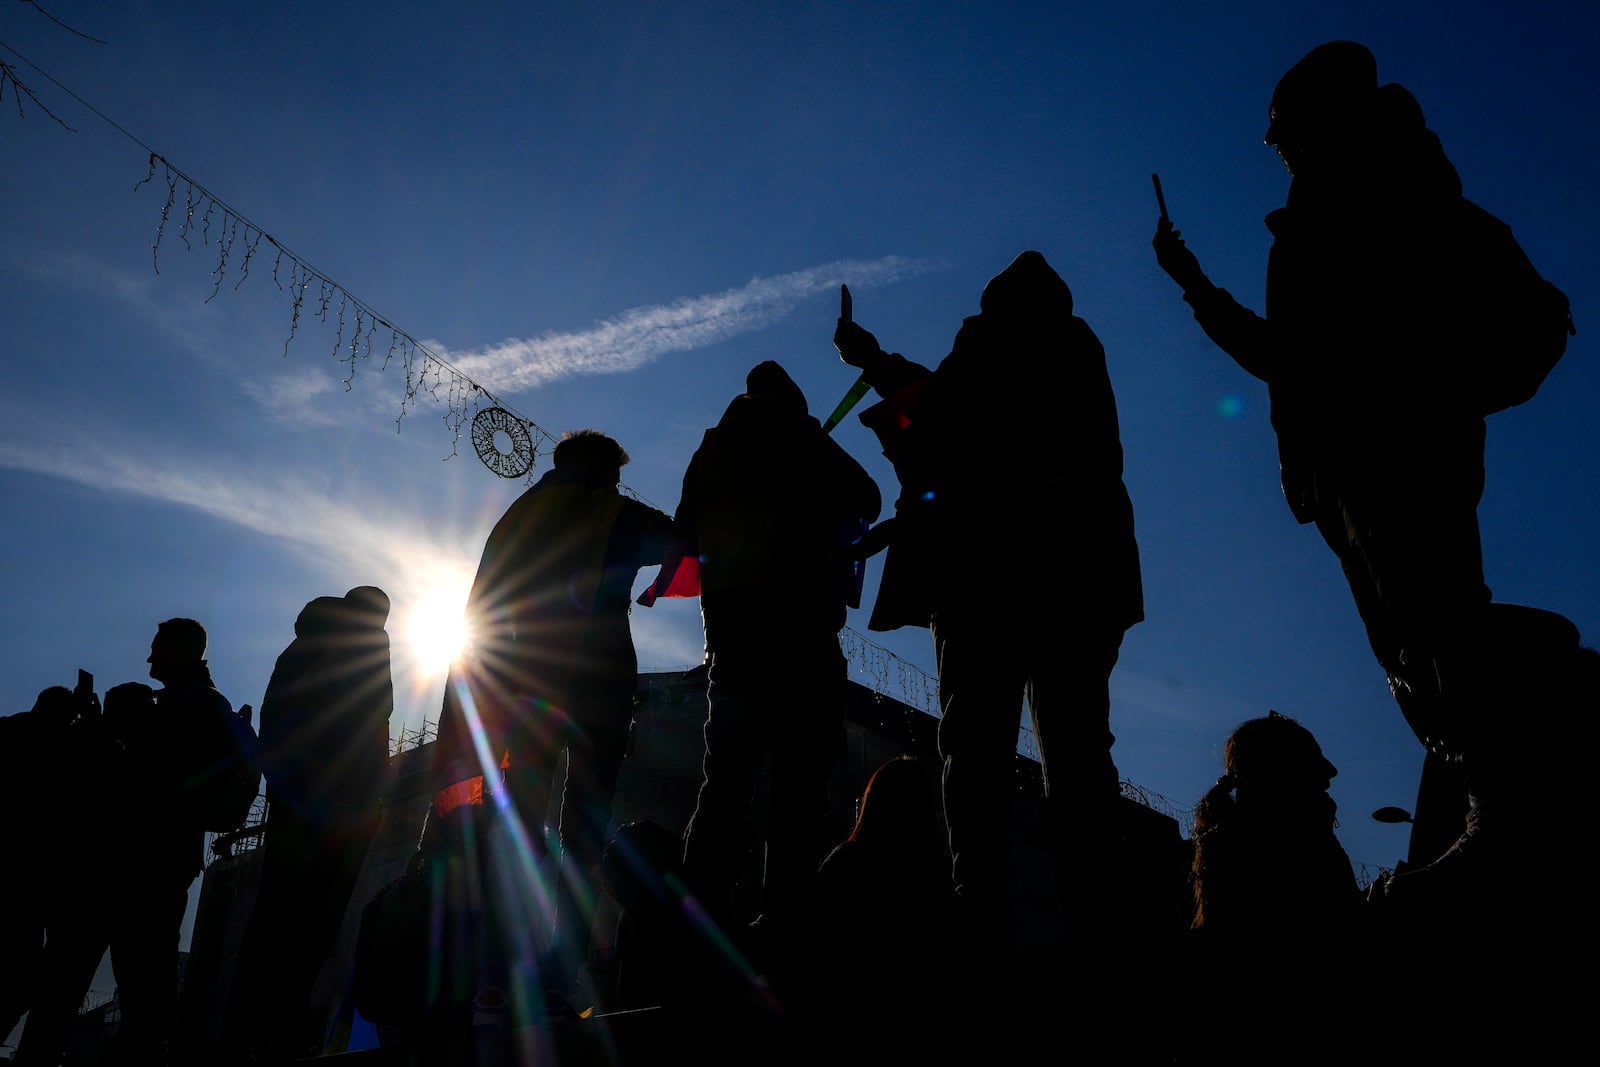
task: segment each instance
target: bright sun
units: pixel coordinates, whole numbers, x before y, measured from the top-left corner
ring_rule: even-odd
[[[445,673],[462,648],[466,637],[464,610],[468,591],[466,583],[439,582],[424,590],[413,603],[406,621],[405,635],[412,652],[423,671],[430,675]]]

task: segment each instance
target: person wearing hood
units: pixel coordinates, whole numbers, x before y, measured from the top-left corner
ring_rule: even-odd
[[[660,595],[700,595],[709,669],[703,781],[685,839],[684,862],[691,886],[716,921],[732,921],[732,895],[744,858],[746,817],[762,760],[772,756],[770,800],[765,829],[766,860],[760,907],[764,927],[792,919],[822,857],[827,779],[842,722],[846,664],[837,639],[854,593],[854,564],[846,550],[882,507],[873,478],[809,414],[804,394],[777,362],[765,361],[748,372],[745,392],[733,398],[717,425],[707,430],[687,469],[664,572],[641,603]]]
[[[294,622],[295,637],[275,663],[260,709],[260,763],[265,776],[269,806],[263,853],[261,888],[242,939],[225,1021],[224,1041],[239,1049],[300,1055],[321,1053],[321,1027],[307,1017],[312,987],[324,960],[335,943],[347,905],[381,818],[393,700],[390,643],[385,627],[391,603],[382,589],[361,585],[342,597],[320,596],[307,603]]]
[[[1484,488],[1485,415],[1530,398],[1565,347],[1570,321],[1565,295],[1540,277],[1503,223],[1463,198],[1461,182],[1412,94],[1397,84],[1378,84],[1376,60],[1360,43],[1337,41],[1316,47],[1283,76],[1273,93],[1266,136],[1292,176],[1286,205],[1266,216],[1274,240],[1267,266],[1265,316],[1259,316],[1212,283],[1169,219],[1160,219],[1153,243],[1159,265],[1179,284],[1203,331],[1249,373],[1268,384],[1284,494],[1298,523],[1314,524],[1341,564],[1372,647],[1407,721],[1434,758],[1446,760],[1466,781],[1466,816],[1460,837],[1418,825],[1412,839],[1443,837],[1443,857],[1390,883],[1391,894],[1440,879],[1418,876],[1453,870],[1487,887],[1483,834],[1503,839],[1511,819],[1496,786],[1513,777],[1493,706],[1519,698],[1503,651],[1518,641],[1498,630],[1484,573],[1476,509]],[[1421,799],[1418,808],[1452,808]]]
[[[964,321],[948,356],[933,370],[881,348],[872,333],[841,320],[834,339],[843,361],[857,368],[882,399],[858,417],[879,438],[902,483],[893,518],[872,532],[889,546],[870,628],[931,627],[937,658],[942,715],[938,736],[953,876],[970,945],[985,956],[1009,951],[1010,832],[1019,721],[1026,698],[1045,780],[1047,817],[1055,842],[1058,894],[1071,940],[1085,946],[1107,927],[1119,840],[1119,775],[1111,754],[1109,680],[1126,630],[1143,619],[1142,585],[1132,505],[1125,487],[1117,411],[1103,347],[1087,323],[1073,313],[1072,291],[1038,251],[1025,251],[987,284],[978,313]]]

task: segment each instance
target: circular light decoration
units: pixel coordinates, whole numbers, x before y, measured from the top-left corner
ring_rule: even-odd
[[[525,422],[499,406],[481,410],[473,419],[471,434],[472,443],[480,459],[491,471],[504,478],[520,478],[532,468],[534,458],[532,438]]]

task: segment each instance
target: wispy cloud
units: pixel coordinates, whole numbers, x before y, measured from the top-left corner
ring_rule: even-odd
[[[214,357],[218,348],[214,324],[206,318],[200,301],[191,299],[191,292],[163,286],[162,279],[150,273],[122,269],[90,256],[74,252],[51,252],[25,258],[13,257],[8,261],[11,268],[45,281],[112,298],[146,324],[164,331],[187,350],[204,357]]]
[[[314,552],[334,568],[400,575],[424,557],[463,561],[468,568],[476,564],[475,549],[421,531],[414,519],[388,513],[365,500],[335,499],[292,477],[269,479],[197,466],[178,457],[151,455],[134,447],[109,447],[89,451],[0,441],[0,466],[62,478],[103,491],[129,494],[181,506]],[[404,537],[395,536],[398,529],[408,531]]]
[[[345,384],[319,367],[298,372],[281,372],[243,379],[239,388],[254,400],[269,414],[283,421],[318,427],[337,425],[341,420],[337,413],[326,408],[313,406],[311,402],[321,395],[346,391]],[[394,405],[386,394],[383,399],[390,406]]]
[[[862,289],[885,285],[931,269],[931,262],[892,256],[874,260],[842,260],[795,272],[756,278],[742,286],[716,293],[687,297],[665,304],[633,308],[582,331],[545,333],[532,338],[510,339],[485,348],[455,351],[428,343],[460,371],[497,393],[511,394],[566,377],[625,373],[672,353],[698,349],[765,328],[792,312],[803,301],[846,284]]]
[[[467,526],[446,531],[430,530],[382,501],[332,496],[293,476],[259,477],[197,465],[188,457],[153,454],[128,441],[89,450],[0,441],[0,466],[60,478],[102,491],[132,495],[188,509],[277,540],[302,551],[333,574],[360,574],[386,588],[394,601],[396,625],[401,625],[410,608],[447,586],[464,603],[485,531]],[[698,607],[686,604],[636,617],[636,642],[646,667],[697,663],[702,655]],[[396,643],[396,672],[418,673],[402,643]]]

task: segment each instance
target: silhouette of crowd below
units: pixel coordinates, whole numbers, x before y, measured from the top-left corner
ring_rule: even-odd
[[[832,342],[877,398],[857,418],[875,434],[899,481],[888,518],[879,486],[819,421],[784,366],[759,362],[688,460],[674,515],[620,493],[624,446],[599,430],[573,430],[488,535],[467,603],[470,644],[451,669],[428,765],[429,812],[405,872],[369,900],[355,889],[383,820],[393,698],[386,592],[368,584],[306,602],[255,712],[216,691],[202,622],[173,617],[155,627],[146,683],[45,687],[29,710],[0,719],[0,1035],[25,1018],[15,1063],[62,1064],[74,1017],[108,951],[122,1007],[113,1064],[280,1064],[339,1051],[309,999],[350,909],[362,927],[341,1010],[400,1033],[394,1063],[820,1062],[1048,1054],[1153,1065],[1537,1060],[1578,1038],[1583,982],[1551,959],[1581,933],[1576,814],[1600,680],[1600,658],[1561,615],[1493,600],[1484,576],[1476,513],[1484,487],[1485,418],[1533,397],[1573,334],[1566,296],[1539,275],[1502,222],[1470,202],[1417,102],[1358,43],[1332,42],[1307,53],[1275,87],[1266,137],[1292,175],[1286,205],[1270,214],[1265,314],[1247,309],[1208,277],[1162,205],[1152,248],[1208,338],[1269,389],[1287,504],[1331,549],[1397,705],[1425,753],[1406,858],[1363,890],[1336,835],[1335,764],[1292,716],[1242,708],[1215,786],[1196,803],[1182,907],[1155,922],[1133,922],[1109,686],[1126,632],[1144,619],[1144,589],[1107,352],[1042,253],[1025,250],[989,282],[943,359],[931,366],[888,350],[847,312]],[[685,832],[614,818],[613,799],[631,748],[638,666],[629,622],[639,573],[657,567],[637,605],[697,596],[705,630],[703,775]],[[871,629],[927,628],[938,665],[937,761],[903,755],[872,770],[845,840],[827,839],[828,781],[843,735],[847,667],[838,639],[870,558],[882,559]],[[179,1043],[178,945],[189,889],[204,866],[205,836],[239,830],[265,782],[259,894],[226,960],[205,1046]],[[1017,944],[1013,914],[1013,763],[1024,710],[1037,742],[1060,943]],[[621,909],[611,941],[621,973],[600,1004],[585,979],[603,895]],[[132,806],[129,825],[91,853],[68,833],[116,803]],[[1133,976],[1155,973],[1183,990],[1178,1010],[1130,996]],[[986,426],[982,449],[964,443],[971,422]]]

